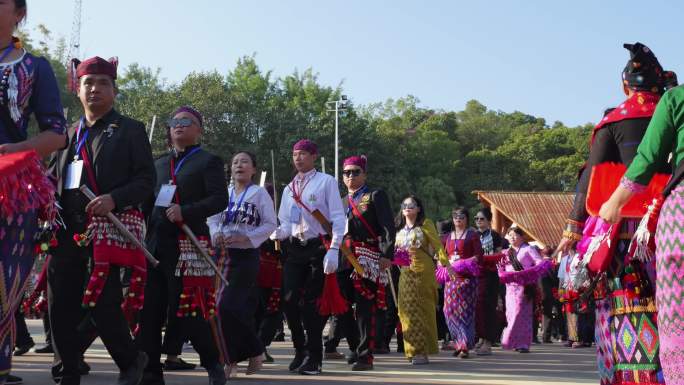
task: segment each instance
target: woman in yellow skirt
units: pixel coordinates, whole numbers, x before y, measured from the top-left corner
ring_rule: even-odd
[[[397,235],[396,240],[397,256],[396,260],[401,266],[401,273],[399,282],[398,311],[404,338],[405,355],[413,365],[429,364],[428,354],[438,354],[436,317],[437,295],[437,286],[433,256],[437,255],[440,263],[444,266],[448,266],[448,259],[436,230],[434,223],[425,217],[423,205],[417,197],[411,195],[402,200],[401,211],[397,218]]]

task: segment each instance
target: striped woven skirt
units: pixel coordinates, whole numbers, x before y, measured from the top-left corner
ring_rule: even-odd
[[[0,218],[0,280],[0,339],[0,383],[4,383],[4,379],[10,370],[14,345],[13,336],[15,332],[15,320],[14,315],[21,302],[23,295],[25,284],[34,264],[35,250],[34,236],[38,229],[38,222],[35,210],[24,213]]]
[[[444,306],[443,308],[446,321],[454,346],[457,351],[466,351],[472,349],[475,344],[475,308],[477,300],[477,278],[459,277],[454,280],[448,281],[445,286],[444,295]]]
[[[684,384],[684,182],[672,192],[663,204],[658,223],[656,235],[656,254],[657,284],[656,299],[658,311],[658,326],[660,334],[660,358],[666,383],[670,385]]]

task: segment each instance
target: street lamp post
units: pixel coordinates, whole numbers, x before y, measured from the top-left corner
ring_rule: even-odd
[[[335,130],[334,153],[334,176],[336,180],[339,180],[339,116],[340,112],[346,111],[347,107],[347,95],[341,95],[340,99],[326,102],[326,104],[328,107],[328,112],[335,112]]]

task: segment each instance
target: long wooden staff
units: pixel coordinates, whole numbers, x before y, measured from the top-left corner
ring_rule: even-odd
[[[398,299],[397,294],[393,280],[393,278],[391,272],[391,267],[390,267],[386,269],[389,279],[390,287],[392,295],[395,304],[398,308]]]
[[[276,214],[276,218],[278,213],[278,195],[276,181],[275,167],[274,156],[274,152],[273,150],[270,151],[271,157],[272,175],[273,193],[273,197],[274,207]],[[280,242],[277,238],[274,242],[274,247],[275,251],[280,251],[281,247]]]
[[[159,262],[144,246],[125,226],[113,213],[110,212],[105,215],[109,220],[126,238],[143,252],[146,258],[154,267],[158,266]],[[78,189],[91,201],[97,197],[86,185],[83,185]]]

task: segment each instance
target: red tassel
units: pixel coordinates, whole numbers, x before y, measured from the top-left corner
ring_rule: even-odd
[[[324,316],[331,315],[337,315],[345,313],[348,308],[347,302],[340,292],[336,276],[336,274],[327,274],[325,277],[323,289],[321,296],[318,301],[319,313]]]

